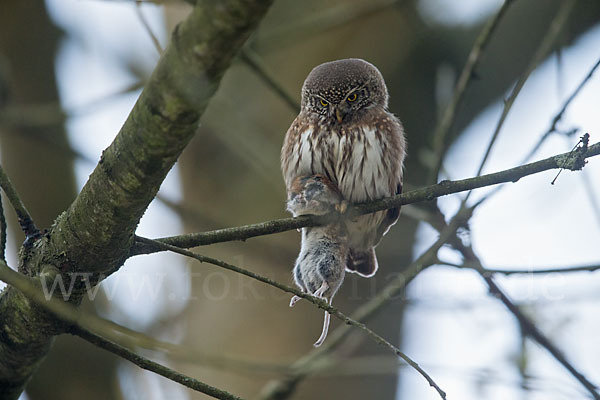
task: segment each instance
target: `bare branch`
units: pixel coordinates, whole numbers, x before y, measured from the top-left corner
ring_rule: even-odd
[[[303,298],[340,319],[346,324],[358,328],[367,334],[371,340],[388,348],[425,378],[430,385],[436,389],[442,399],[446,399],[446,394],[427,373],[413,360],[388,341],[373,331],[362,323],[346,315],[330,305],[323,299],[309,295],[295,288],[283,284],[255,273],[225,262],[209,257],[204,256],[190,251],[161,242],[141,237],[136,237],[140,242],[160,247],[163,250],[168,250],[197,260],[201,262],[205,262],[239,273],[275,287],[281,290]]]
[[[464,209],[459,213],[448,223],[447,227],[443,228],[437,241],[411,264],[401,270],[403,271],[393,278],[378,294],[362,305],[352,314],[351,318],[357,321],[364,321],[372,317],[386,306],[390,300],[399,294],[414,277],[437,260],[437,251],[453,236],[455,231],[471,217],[471,209]],[[260,395],[261,400],[279,400],[287,398],[293,393],[299,383],[305,378],[318,370],[321,363],[341,342],[349,332],[349,326],[341,326],[330,334],[326,342],[320,347],[311,351],[292,365],[294,372],[281,380],[268,383],[263,389]]]
[[[142,0],[136,0],[135,7],[135,11],[137,16],[153,43],[153,44],[159,55],[163,54],[163,50],[160,43],[158,39],[154,33],[141,9]]]
[[[556,131],[556,124],[559,122],[571,103],[577,96],[589,81],[597,69],[600,65],[600,60],[599,58],[588,73],[573,92],[566,100],[561,108],[554,117],[550,126],[547,130],[524,158],[523,157],[522,163],[528,162],[532,158],[542,145],[550,136],[550,135]],[[480,203],[489,199],[499,192],[503,186],[499,186],[485,195],[485,197],[480,200]],[[592,205],[597,215],[600,216],[600,212],[596,211],[596,202],[592,200]],[[585,180],[585,173],[584,178]]]
[[[27,238],[36,236],[40,233],[29,213],[19,197],[17,192],[9,178],[2,167],[0,165],[0,186],[6,195],[6,196],[13,207],[17,215],[18,221]]]
[[[0,196],[0,261],[7,263],[6,262],[6,253],[7,231],[7,225],[3,205],[2,200],[2,196]]]
[[[92,344],[104,349],[114,354],[131,362],[141,368],[155,373],[189,388],[207,395],[218,399],[235,400],[241,400],[241,398],[230,393],[199,381],[193,378],[180,373],[172,369],[141,356],[115,343],[109,341],[89,331],[88,331],[74,325],[71,329],[71,333],[78,336]]]
[[[352,218],[360,215],[413,203],[432,200],[438,197],[506,182],[515,182],[526,176],[552,169],[561,168],[577,170],[582,168],[586,159],[600,154],[600,143],[596,143],[585,150],[581,147],[573,153],[564,153],[538,161],[498,172],[461,180],[451,181],[445,181],[408,192],[392,197],[355,205],[349,208],[343,218]],[[274,220],[250,225],[205,232],[180,235],[156,239],[159,242],[182,248],[188,248],[222,242],[238,240],[244,240],[254,237],[283,232],[304,227],[322,225],[334,221],[340,217],[337,213],[320,216],[304,216]],[[131,250],[130,256],[142,254],[148,254],[162,250],[158,246],[148,242],[137,241]]]
[[[556,132],[558,122],[562,119],[571,102],[575,99],[591,78],[600,65],[600,59],[598,59],[584,78],[563,104],[562,108],[557,113],[552,120],[551,124],[547,130],[542,136],[536,145],[535,145],[524,159],[524,162],[528,161],[537,151],[545,141],[552,133]]]
[[[287,104],[291,111],[296,112],[300,109],[300,105],[297,100],[292,97],[272,76],[272,75],[262,61],[259,55],[255,53],[252,49],[247,46],[240,50],[240,57],[278,96]]]
[[[16,288],[35,304],[49,311],[60,320],[69,325],[68,331],[79,336],[95,345],[126,359],[143,368],[156,373],[192,389],[220,399],[239,399],[239,398],[219,389],[182,374],[138,355],[123,347],[92,332],[89,327],[95,331],[100,331],[113,339],[117,337],[113,332],[119,332],[132,339],[140,335],[112,322],[98,318],[90,314],[83,313],[72,305],[53,297],[46,298],[36,279],[25,276],[9,268],[4,262],[0,262],[0,280],[1,280]]]
[[[522,331],[533,339],[543,347],[566,369],[575,377],[596,400],[600,400],[600,395],[596,390],[596,386],[593,384],[568,361],[564,355],[536,326],[509,298],[495,281],[491,272],[484,268],[480,260],[470,246],[465,245],[457,235],[448,239],[448,243],[450,244],[463,255],[466,263],[480,274],[486,283],[492,295],[499,299],[515,317],[519,321]],[[448,229],[439,226],[435,229]]]
[[[588,264],[590,265],[569,266],[549,268],[536,268],[530,267],[516,268],[512,267],[508,268],[497,267],[493,268],[486,268],[485,271],[490,274],[513,275],[531,275],[554,274],[582,272],[592,272],[600,270],[600,264]],[[476,263],[465,262],[461,264],[438,260],[437,264],[450,266],[458,268],[480,269],[480,265]]]
[[[74,290],[68,301],[78,305],[85,291],[85,284],[95,285],[102,279],[119,269],[129,255],[129,251],[134,242],[134,233],[139,221],[158,191],[161,183],[197,130],[198,122],[233,58],[270,7],[272,0],[212,0],[199,3],[190,14],[174,31],[170,42],[127,120],[111,145],[104,151],[100,161],[84,187],[66,212],[59,215],[49,233],[41,237],[33,244],[19,267],[26,275],[38,276],[46,265],[59,266],[64,279],[74,281]],[[0,347],[0,383],[12,388],[10,398],[16,398],[49,349],[54,335],[64,332],[65,327],[43,309],[29,306],[12,286],[2,292],[0,302]],[[78,280],[75,272],[87,274],[88,281]]]
[[[575,0],[568,0],[561,3],[556,15],[550,24],[547,33],[534,54],[526,70],[519,78],[508,98],[504,102],[504,106],[502,112],[479,167],[476,176],[480,175],[490,154],[494,144],[505,121],[517,97],[531,73],[532,73],[548,54],[558,35],[562,30],[575,3]]]
[[[498,298],[517,319],[519,322],[523,331],[537,342],[543,347],[578,380],[593,397],[596,400],[600,400],[600,394],[596,391],[597,387],[593,384],[569,362],[565,356],[537,327],[530,319],[525,316],[518,307],[514,304],[497,284],[490,273],[485,270],[470,248],[464,247],[459,249],[466,259],[472,262],[479,263],[480,269],[477,270],[487,284],[491,294]]]
[[[433,135],[433,150],[436,164],[432,169],[431,177],[428,182],[435,182],[442,163],[446,137],[454,121],[457,109],[462,101],[464,93],[474,74],[475,69],[479,63],[481,57],[499,23],[514,0],[505,0],[501,8],[496,14],[485,26],[475,41],[465,65],[457,82],[452,100],[447,106],[441,119],[437,125]]]

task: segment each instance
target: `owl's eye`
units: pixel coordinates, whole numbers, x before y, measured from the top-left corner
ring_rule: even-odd
[[[327,107],[329,104],[328,102],[322,99],[320,99],[320,103],[323,107]]]
[[[347,101],[352,102],[354,102],[357,98],[357,94],[355,93],[353,93],[347,97]]]

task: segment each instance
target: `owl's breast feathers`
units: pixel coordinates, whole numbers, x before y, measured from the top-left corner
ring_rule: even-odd
[[[302,113],[295,120],[286,135],[281,155],[283,173],[288,191],[295,177],[302,175],[323,174],[337,184],[344,198],[350,202],[361,202],[390,196],[398,193],[398,186],[402,184],[402,167],[405,154],[405,141],[402,125],[396,117],[382,109],[371,109],[360,122],[337,125],[324,122]]]
[[[287,132],[281,155],[283,173],[289,195],[293,193],[292,183],[297,176],[323,174],[337,185],[344,199],[351,203],[357,203],[391,196],[400,193],[402,189],[402,168],[406,149],[403,127],[397,118],[383,109],[371,109],[357,122],[338,124],[332,124],[301,112]],[[374,275],[378,267],[374,249],[382,237],[397,220],[399,216],[399,207],[362,216],[346,222],[348,243],[350,248],[346,270],[368,277]]]

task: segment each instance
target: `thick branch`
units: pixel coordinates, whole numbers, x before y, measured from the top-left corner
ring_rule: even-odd
[[[509,182],[515,182],[526,176],[552,169],[563,168],[573,170],[577,170],[582,168],[586,159],[600,154],[600,143],[596,143],[588,148],[580,148],[576,151],[557,155],[546,159],[498,172],[467,179],[452,181],[445,181],[401,194],[397,196],[360,204],[350,207],[344,217],[349,218],[377,211],[429,200],[439,197],[464,191]],[[249,225],[206,232],[188,234],[156,239],[161,242],[178,247],[186,248],[236,240],[245,240],[249,238],[282,232],[309,226],[315,226],[325,224],[340,217],[336,213],[323,216],[304,216],[275,220]],[[132,249],[131,255],[146,254],[161,251],[161,248],[149,242],[137,242]]]
[[[157,66],[149,82],[114,142],[104,152],[98,165],[80,194],[67,212],[59,217],[50,235],[49,247],[60,249],[60,263],[65,270],[110,273],[122,264],[133,241],[133,234],[141,217],[156,194],[164,178],[197,129],[198,121],[233,57],[268,8],[270,0],[230,0],[226,2],[213,0],[204,2],[193,10],[192,14],[174,30],[171,42]]]
[[[32,276],[39,274],[43,265],[48,264],[57,267],[68,281],[74,272],[87,273],[92,285],[119,268],[128,256],[134,241],[134,232],[140,219],[157,192],[161,183],[196,130],[199,119],[234,56],[266,12],[273,0],[205,0],[194,9],[188,18],[175,28],[170,45],[165,51],[147,85],[115,140],[104,152],[98,165],[79,195],[67,211],[59,216],[49,233],[34,244],[21,260],[20,270]],[[45,311],[30,306],[14,288],[8,288],[1,294],[0,303],[0,364],[6,364],[9,359],[12,365],[0,369],[0,387],[12,387],[12,392],[4,398],[16,398],[38,363],[47,352],[53,335],[65,328],[58,324],[48,327],[50,316],[46,316]],[[83,282],[78,282],[70,300],[77,305],[84,290]]]

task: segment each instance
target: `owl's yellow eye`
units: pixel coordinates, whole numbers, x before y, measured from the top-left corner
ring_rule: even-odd
[[[327,107],[329,104],[329,103],[322,99],[320,99],[320,103],[323,107]]]
[[[357,94],[355,93],[353,93],[347,97],[347,101],[352,102],[356,100],[357,98]]]

